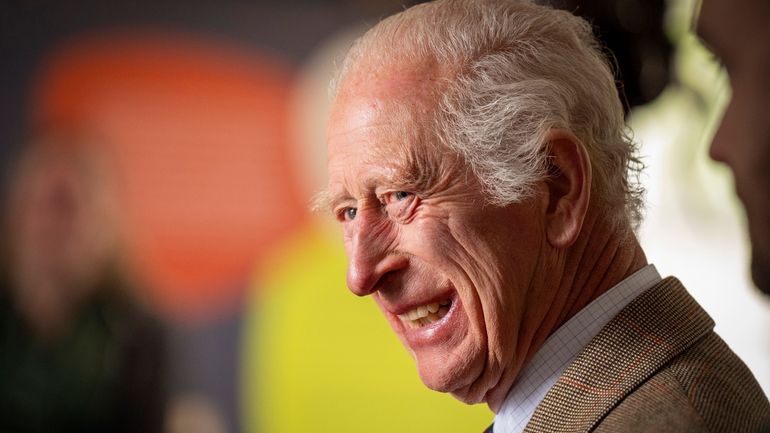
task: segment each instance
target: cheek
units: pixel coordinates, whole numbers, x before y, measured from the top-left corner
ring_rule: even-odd
[[[358,246],[363,246],[367,248],[375,248],[380,249],[392,247],[394,242],[397,240],[399,233],[393,222],[375,210],[367,210],[366,213],[360,212],[356,219],[342,225],[343,240],[346,250],[350,253],[352,248]]]
[[[745,170],[753,166],[761,165],[766,168],[768,153],[766,149],[770,146],[770,115],[766,95],[770,94],[770,82],[766,75],[769,71],[768,65],[762,66],[757,59],[749,59],[735,67],[730,72],[732,91],[731,99],[722,120],[717,137],[722,150],[731,154],[731,165],[735,164],[739,170]]]
[[[436,272],[451,282],[461,298],[466,313],[472,321],[478,325],[473,328],[483,327],[484,318],[488,313],[484,310],[499,309],[498,300],[503,283],[500,278],[500,257],[495,255],[490,249],[491,245],[471,224],[437,218],[435,219],[422,219],[411,227],[404,227],[402,240],[410,245],[410,251],[428,265],[431,272]]]
[[[442,218],[424,217],[414,221],[410,225],[399,226],[399,246],[429,266],[432,271],[439,273],[445,278],[452,280],[456,286],[470,270],[474,268],[472,258],[466,246],[457,237],[457,233],[453,232]],[[458,291],[463,287],[457,287]]]

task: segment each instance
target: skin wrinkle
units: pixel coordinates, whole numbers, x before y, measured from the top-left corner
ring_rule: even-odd
[[[511,374],[511,372],[518,372],[523,366],[534,354],[536,350],[531,349],[534,347],[539,347],[539,345],[532,345],[536,335],[525,326],[520,329],[514,345],[517,353],[513,357],[500,365],[508,365],[508,374],[501,374],[485,394],[484,398],[496,412],[493,402],[503,399],[512,385],[516,378],[516,374]],[[533,283],[533,279],[540,274],[544,280],[548,271],[535,274],[531,274],[527,287],[538,287]],[[531,290],[524,293],[525,298],[519,302],[519,305],[530,305],[530,301],[529,296],[535,294]],[[536,269],[540,268],[544,255],[539,253],[535,268]],[[548,302],[544,302],[540,299],[539,303],[544,304],[551,304]],[[534,329],[540,329],[540,325],[535,325]],[[524,339],[527,335],[531,336],[527,340]],[[527,314],[530,312],[525,310],[523,314]],[[543,287],[542,282],[540,286]]]
[[[593,272],[581,272],[579,275],[574,287],[578,288],[591,287],[590,283],[595,273],[594,271],[601,262],[601,256],[606,251],[607,247],[611,240],[611,234],[596,227],[594,219],[588,225],[588,229],[587,236],[594,241],[595,248],[589,249],[582,263],[582,269],[590,270]],[[585,295],[578,296],[578,301],[575,305],[579,305],[584,302]],[[576,292],[581,293],[579,289]]]
[[[581,287],[575,282],[578,275],[578,270],[588,268],[585,264],[586,258],[590,256],[587,254],[571,255],[565,260],[564,271],[559,284],[563,287],[572,287],[570,295],[565,302],[566,307],[556,323],[564,323],[569,319],[568,315],[568,311],[573,311],[579,303],[580,290],[574,290],[575,287]],[[594,226],[592,219],[589,218],[584,222],[582,231],[585,235],[579,236],[574,247],[579,250],[586,250],[589,239],[591,239]],[[574,263],[578,263],[574,266],[569,266],[569,263]]]
[[[405,168],[401,167],[395,169],[393,183],[402,184],[405,189],[422,196],[429,197],[439,191],[448,189],[457,179],[454,175],[457,167],[462,165],[459,158],[437,145],[426,146],[419,148],[403,144],[400,147],[401,159],[406,161]],[[433,157],[437,151],[442,154],[442,158]],[[416,142],[426,142],[427,140],[420,139]],[[452,159],[447,164],[446,159]]]
[[[444,246],[439,247],[439,250],[447,251],[446,259],[449,260],[452,267],[463,273],[458,277],[462,280],[469,282],[468,284],[484,284],[487,282],[473,279],[473,275],[488,276],[483,269],[475,268],[476,262],[472,261],[469,262],[468,257],[452,254],[455,253],[467,254],[467,246],[457,251],[449,247],[449,241],[458,241],[461,246],[465,246],[466,242],[453,228],[455,225],[452,221],[452,214],[448,213],[441,216],[444,220],[440,227],[446,228],[449,232],[448,236],[432,236],[428,239],[435,239],[439,242],[443,240],[447,241]],[[450,353],[449,355],[454,359],[458,360],[460,365],[459,370],[465,370],[471,368],[467,359],[462,358],[460,353]],[[474,269],[467,269],[465,264],[469,264]],[[457,335],[456,340],[464,336]],[[480,302],[477,295],[475,301]]]
[[[535,264],[535,269],[542,269],[542,271],[537,273],[532,274],[528,283],[528,287],[543,287],[547,284],[544,280],[549,273],[547,269],[548,265],[545,257],[545,253],[542,248],[538,253],[538,258]],[[534,331],[530,330],[526,325],[520,329],[519,334],[518,341],[523,340],[522,335],[530,335],[525,344],[520,346],[524,348],[529,348],[538,347],[532,343],[537,341],[537,330],[543,329],[544,318],[541,318],[534,323],[532,327]],[[540,292],[536,293],[531,290],[525,293],[525,297],[521,302],[522,305],[537,305],[529,296],[543,296]],[[530,350],[529,352],[519,356],[520,362],[518,366],[517,371],[534,355],[535,350]],[[552,306],[555,295],[549,299],[549,303],[538,300],[539,303]],[[542,280],[537,284],[533,281],[538,275],[542,275]],[[531,308],[529,312],[525,310],[525,314],[531,314]],[[511,385],[515,379],[511,378]]]
[[[435,191],[444,188],[453,181],[451,174],[456,167],[462,166],[461,159],[442,146],[419,147],[408,146],[402,143],[399,149],[407,163],[405,168],[403,165],[389,167],[395,172],[389,177],[391,183],[406,190],[415,192],[416,194],[429,196]],[[409,130],[414,142],[430,142],[423,135],[415,131],[423,131],[429,128],[408,128],[404,126],[414,121],[414,116],[398,105],[393,113],[399,128],[393,125],[371,124],[365,127],[384,126],[388,129],[400,132]],[[335,203],[345,200],[338,194],[332,194],[327,189],[316,194],[314,209],[328,209],[333,210]],[[375,147],[372,152],[375,156],[371,161],[378,162],[382,165],[381,161],[390,155],[393,149],[386,149]],[[433,156],[436,151],[441,152],[445,157],[451,155],[451,158],[437,158]],[[360,126],[349,132],[354,132],[364,126]],[[429,114],[429,110],[423,110],[422,114]],[[461,180],[467,180],[468,173]],[[450,163],[445,163],[446,159],[450,159]]]
[[[631,254],[631,251],[619,247],[622,245],[622,240],[616,239],[618,235],[613,232],[608,240],[600,250],[599,257],[591,269],[604,269],[604,272],[591,272],[589,278],[585,284],[586,289],[582,290],[586,292],[584,304],[611,288],[616,282],[612,271],[617,269],[623,275],[628,276],[633,272],[629,272],[629,267],[634,261],[635,254]],[[588,289],[592,287],[595,288],[592,295]]]
[[[590,215],[584,225],[585,236],[590,242],[593,241],[593,248],[587,248],[586,252],[581,259],[581,269],[595,270],[600,262],[601,255],[603,254],[612,239],[612,234],[605,230],[601,230],[601,227],[597,227],[597,217]],[[581,272],[576,276],[576,280],[573,287],[582,288],[588,286],[594,272]],[[589,246],[587,242],[586,247]]]
[[[516,348],[515,351],[500,364],[509,366],[508,372],[518,372],[528,359],[534,355],[532,343],[534,336],[533,332],[527,326],[527,322],[534,320],[528,316],[532,313],[532,309],[520,309],[519,313],[530,320],[523,320],[523,326],[521,326],[512,347]],[[484,397],[488,402],[503,398],[505,394],[515,380],[515,375],[504,373],[497,378],[489,388]],[[523,287],[545,287],[545,282],[548,272],[540,272],[538,273],[531,273],[527,282]],[[532,269],[540,269],[545,266],[544,251],[543,247],[538,249],[537,259]],[[516,306],[523,305],[530,305],[530,296],[536,295],[540,296],[542,293],[536,293],[532,290],[528,290],[523,293],[523,299],[518,302]],[[542,304],[552,304],[546,300],[537,301]],[[541,276],[538,284],[534,281]],[[512,364],[516,368],[509,368]],[[539,329],[539,326],[534,326],[535,329]],[[501,336],[504,340],[505,333]],[[541,319],[538,323],[543,323]],[[479,387],[483,385],[478,384]]]
[[[575,314],[592,300],[608,290],[611,286],[603,286],[594,281],[596,275],[601,275],[599,282],[604,280],[608,274],[616,277],[608,265],[606,268],[600,265],[603,263],[602,257],[613,257],[617,251],[613,237],[611,233],[603,230],[596,230],[595,220],[589,217],[589,222],[585,231],[586,238],[595,240],[594,247],[587,250],[591,253],[584,254],[580,269],[588,269],[592,272],[581,272],[585,278],[581,278],[573,285],[573,290],[576,295],[575,301],[569,308],[565,308],[558,322],[559,326]],[[598,273],[593,270],[599,269]]]
[[[421,208],[421,201],[419,197],[413,194],[401,201],[384,204],[386,213],[390,219],[398,224],[399,229],[404,225],[411,223],[417,215],[417,211]],[[396,209],[391,211],[395,205]]]
[[[561,167],[562,160],[569,161],[568,155],[572,155],[576,161],[582,161],[580,149],[582,144],[570,144],[566,146],[560,145],[566,143],[563,132],[557,131],[549,135],[552,136],[545,148],[549,155],[546,160],[550,164],[548,168],[549,176],[541,183],[542,187],[540,194],[548,198],[543,205],[543,211],[545,215],[559,215],[559,206],[564,206],[564,201],[579,203],[584,193],[586,201],[591,196],[583,188],[586,183],[590,183],[591,177],[590,167],[584,167],[579,163],[572,165],[568,164]],[[539,301],[549,305],[562,305],[562,309],[550,308],[536,326],[532,336],[535,343],[530,342],[530,346],[539,347],[549,335],[548,330],[555,329],[566,320],[567,313],[576,302],[569,303],[568,299],[575,299],[581,291],[570,284],[564,284],[564,276],[567,275],[566,264],[569,259],[569,249],[558,248],[553,251],[556,257],[549,273],[554,273],[560,276],[557,285],[560,289],[556,291],[551,299]],[[588,237],[583,227],[577,226],[577,238],[571,245],[572,250],[586,247]],[[580,218],[574,223],[580,225],[585,224],[585,220]],[[572,134],[565,134],[572,140],[576,140]],[[570,281],[574,281],[574,276],[570,276]],[[585,255],[579,254],[580,260]],[[574,195],[578,194],[576,202]],[[555,144],[557,139],[560,146]],[[559,153],[554,153],[557,148]]]
[[[557,323],[561,324],[568,320],[568,311],[575,311],[579,301],[580,291],[573,288],[580,287],[576,282],[580,269],[588,268],[585,264],[586,258],[590,256],[586,254],[573,255],[567,257],[563,266],[564,271],[559,282],[562,287],[572,287],[570,295],[565,302],[565,308]],[[589,240],[593,238],[593,234],[594,224],[592,218],[586,218],[582,226],[581,234],[576,241],[573,247],[579,251],[584,251],[587,249]],[[570,263],[576,264],[570,267]]]
[[[502,377],[489,377],[487,373],[497,367],[508,364],[512,361],[502,356],[492,356],[496,353],[492,352],[487,362],[484,367],[480,372],[478,376],[479,380],[473,381],[472,386],[462,391],[472,396],[468,398],[476,402],[487,393],[482,389],[489,387],[495,387],[500,381]],[[472,284],[476,287],[481,287],[490,286],[489,281],[471,280]],[[497,366],[492,366],[492,359],[502,359],[506,361],[499,362]],[[482,276],[489,276],[482,272],[476,271],[471,274],[477,273]],[[485,323],[489,323],[490,319],[483,317]],[[501,278],[499,272],[494,278]],[[523,356],[517,354],[516,358],[523,358]],[[481,259],[480,262],[485,262],[487,259]],[[500,268],[492,268],[496,272]],[[500,337],[505,340],[505,334]],[[526,285],[527,287],[531,286],[531,283]],[[477,391],[476,388],[483,388]],[[521,360],[519,364],[524,363]],[[454,237],[458,237],[455,233]],[[487,384],[491,382],[491,386]],[[473,241],[479,241],[474,239]]]
[[[560,324],[559,319],[565,310],[564,307],[559,308],[550,308],[545,313],[538,321],[529,332],[531,333],[531,337],[528,343],[528,347],[537,348],[539,349],[553,330],[557,329]],[[554,291],[548,300],[533,300],[530,302],[541,302],[556,306],[563,306],[568,296],[574,289],[567,286],[560,286],[564,289]],[[560,274],[554,270],[562,268],[565,254],[560,253],[555,260],[556,263],[553,271],[549,270],[544,270],[544,272]],[[536,353],[532,349],[527,355],[526,362]]]
[[[389,236],[388,220],[379,215],[372,229],[368,231],[356,231],[357,235],[350,236],[348,230],[345,230],[345,240],[351,250],[359,250],[363,249],[365,253],[364,257],[356,256],[357,263],[352,263],[350,267],[351,271],[348,278],[356,283],[350,285],[366,287],[372,286],[377,283],[369,280],[375,275],[370,276],[362,275],[359,269],[369,267],[368,262],[375,261],[384,253],[379,250],[386,251],[394,246],[396,236]],[[370,206],[363,206],[359,209],[356,221],[353,223],[357,225],[366,223],[369,219],[373,219],[372,212],[379,213]],[[374,249],[373,245],[384,245],[384,246]]]
[[[477,402],[482,400],[483,392],[477,389],[496,385],[500,381],[500,376],[495,377],[493,371],[506,364],[502,362],[493,363],[492,360],[502,358],[502,356],[493,357],[494,353],[490,353],[485,362],[481,365],[481,369],[474,377],[470,379],[468,384],[456,391],[459,394],[464,395],[467,401]],[[473,286],[478,286],[484,282],[475,280],[466,272],[466,276]],[[492,321],[486,317],[482,309],[480,313],[483,323],[489,323]],[[485,338],[484,345],[488,347],[492,346],[488,339],[488,331],[483,337]],[[475,295],[476,303],[481,303],[480,297]],[[457,267],[462,267],[461,262],[456,261]],[[460,354],[452,354],[456,357]],[[489,384],[490,380],[493,383]]]
[[[472,391],[473,384],[483,381],[488,371],[492,370],[490,367],[491,360],[489,358],[482,366],[481,370],[476,377],[462,392],[471,395],[470,399],[474,400],[481,399],[475,396],[477,392]],[[478,275],[482,277],[487,276],[485,269],[474,269],[474,272],[468,273],[467,271],[465,276],[474,287],[482,287],[488,285],[489,281],[484,281],[474,280],[473,275]],[[450,236],[455,239],[460,237],[459,231],[454,230],[454,225],[450,223],[451,224],[446,224],[450,231]],[[489,320],[485,315],[484,309],[479,312],[483,323],[489,323]],[[463,266],[461,261],[456,260],[455,264],[460,270]],[[477,303],[481,303],[481,300],[477,293],[473,293]],[[497,273],[492,280],[502,277]],[[485,346],[490,347],[489,341],[485,341]],[[488,339],[488,333],[483,336]],[[471,265],[475,265],[475,262],[471,262]],[[503,365],[503,363],[498,363],[498,365]]]

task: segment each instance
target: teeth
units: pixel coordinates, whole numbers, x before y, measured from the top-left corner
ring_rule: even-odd
[[[403,314],[399,315],[402,320],[406,319],[414,321],[427,317],[429,314],[437,312],[440,308],[440,304],[436,303],[420,306]]]
[[[426,317],[428,314],[428,308],[424,306],[421,306],[417,308],[418,313],[418,317],[421,318]]]
[[[448,311],[451,304],[451,300],[447,300],[440,303],[434,303],[421,306],[407,312],[398,316],[401,320],[411,328],[418,328],[434,322],[442,318]]]

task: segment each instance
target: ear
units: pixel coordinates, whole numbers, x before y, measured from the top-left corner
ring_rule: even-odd
[[[572,245],[578,238],[587,212],[590,196],[592,176],[590,160],[582,143],[570,132],[560,129],[551,129],[546,136],[548,143],[548,177],[545,181],[547,205],[545,211],[546,232],[549,243],[556,248],[566,248]]]

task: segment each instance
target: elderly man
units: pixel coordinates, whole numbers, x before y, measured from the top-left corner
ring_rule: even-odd
[[[722,61],[729,74],[732,87],[732,98],[711,148],[712,157],[729,165],[734,173],[737,192],[745,206],[752,248],[752,275],[755,283],[764,292],[770,296],[770,112],[766,107],[770,89],[770,30],[770,2],[763,0],[705,0],[702,5],[698,26],[698,31]]]
[[[640,192],[627,176],[638,165],[625,132],[623,113],[612,75],[587,23],[567,13],[522,1],[438,1],[420,5],[384,20],[360,39],[349,52],[337,78],[328,130],[329,182],[325,203],[342,224],[349,264],[347,282],[352,293],[372,296],[416,362],[422,381],[431,389],[446,392],[467,403],[486,402],[496,414],[493,432],[622,431],[755,431],[770,418],[770,405],[749,371],[712,330],[714,324],[675,278],[662,279],[648,262],[631,229],[639,219]]]

